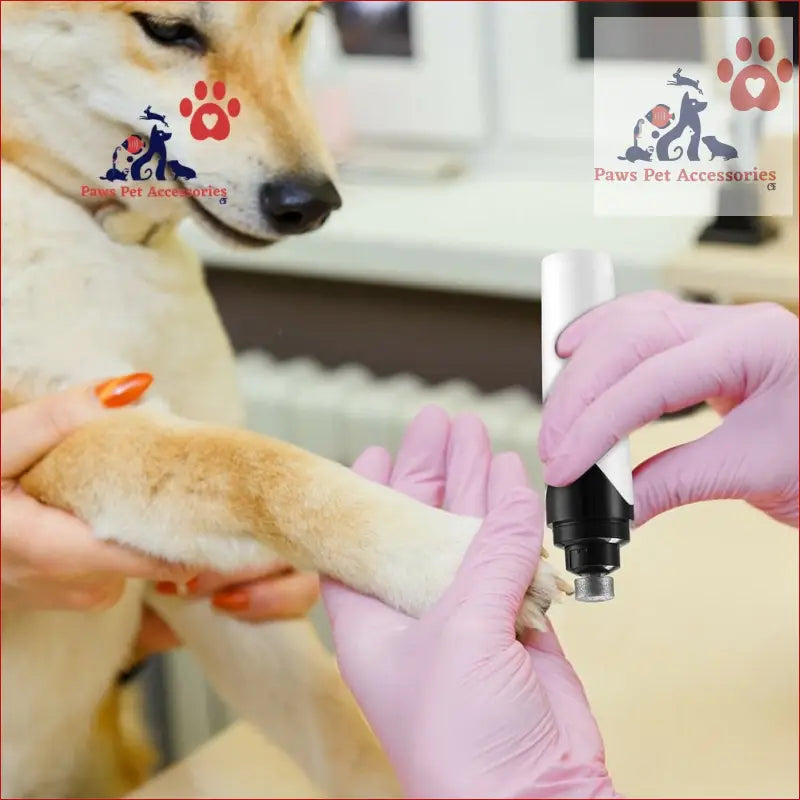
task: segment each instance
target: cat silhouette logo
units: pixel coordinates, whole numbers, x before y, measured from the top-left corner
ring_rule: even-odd
[[[153,111],[149,104],[138,118],[153,122],[148,138],[133,132],[114,148],[111,157],[111,165],[104,175],[98,176],[102,180],[111,182],[122,181],[143,181],[153,179],[160,181],[177,179],[190,180],[197,177],[195,170],[177,160],[169,158],[167,144],[173,135],[168,131],[169,125],[165,115]],[[127,166],[118,166],[121,156]]]

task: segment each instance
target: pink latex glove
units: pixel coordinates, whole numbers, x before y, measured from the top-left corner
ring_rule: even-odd
[[[667,412],[673,412],[706,400],[724,416],[721,425],[700,439],[660,453],[637,467],[634,473],[635,512],[637,525],[673,507],[704,500],[739,497],[780,521],[798,526],[798,319],[780,306],[766,303],[738,306],[717,306],[684,302],[662,292],[627,295],[591,310],[570,325],[558,338],[557,353],[571,360],[559,375],[545,404],[539,444],[546,483],[564,486],[577,478],[622,437]]]
[[[516,454],[492,455],[486,431],[479,419],[465,415],[451,423],[444,411],[429,407],[410,425],[393,468],[390,455],[379,447],[365,452],[354,467],[360,474],[393,487],[428,504],[442,505],[454,512],[487,517],[468,551],[456,579],[441,600],[419,621],[330,581],[323,581],[323,596],[331,621],[340,669],[395,768],[406,793],[414,797],[616,797],[605,767],[603,745],[580,682],[562,652],[554,633],[530,632],[524,645],[515,638],[515,617],[538,564],[542,534],[542,510],[535,493],[528,487],[524,467]]]

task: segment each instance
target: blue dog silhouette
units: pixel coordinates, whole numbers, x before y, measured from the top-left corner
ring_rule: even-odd
[[[699,101],[690,97],[688,92],[683,94],[678,122],[659,140],[656,146],[656,153],[659,161],[671,161],[678,160],[683,154],[683,148],[679,145],[675,146],[674,157],[670,153],[669,147],[683,135],[686,130],[690,130],[690,138],[686,153],[689,160],[694,161],[700,161],[699,148],[702,126],[699,114],[707,107],[707,102]]]
[[[166,179],[167,154],[165,142],[171,138],[173,134],[160,130],[155,124],[150,133],[147,150],[132,163],[131,170],[131,176],[134,181],[146,180],[153,176],[153,169],[148,169],[143,173],[143,168],[153,159],[157,157],[158,161],[155,171],[155,178],[162,181]]]

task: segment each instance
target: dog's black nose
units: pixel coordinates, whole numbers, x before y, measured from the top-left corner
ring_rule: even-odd
[[[331,180],[301,177],[285,177],[276,179],[263,185],[260,191],[260,202],[262,211],[273,230],[280,235],[300,234],[316,229],[324,223],[332,211],[341,207],[341,198]]]

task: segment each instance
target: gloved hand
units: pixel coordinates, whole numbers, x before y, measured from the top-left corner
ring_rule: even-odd
[[[563,654],[554,633],[530,632],[524,644],[515,638],[515,617],[538,563],[542,534],[542,509],[534,492],[528,488],[524,467],[516,454],[492,455],[485,428],[475,417],[461,417],[452,423],[440,408],[424,410],[409,428],[393,468],[388,452],[377,447],[364,453],[355,466],[357,472],[430,504],[442,504],[453,512],[487,517],[449,590],[423,618],[417,621],[331,581],[323,580],[323,597],[330,617],[341,672],[384,747],[408,795],[430,797],[616,797],[605,767],[603,745],[581,684]]]
[[[620,439],[666,412],[676,411],[706,400],[724,416],[721,424],[702,438],[656,455],[637,467],[634,473],[635,512],[637,525],[671,508],[696,501],[727,498],[741,498],[780,521],[798,526],[798,319],[777,305],[765,303],[733,307],[682,302],[667,294],[652,292],[625,296],[591,310],[567,327],[558,339],[557,353],[570,360],[558,377],[544,406],[539,445],[546,483],[558,486],[573,482]]]

